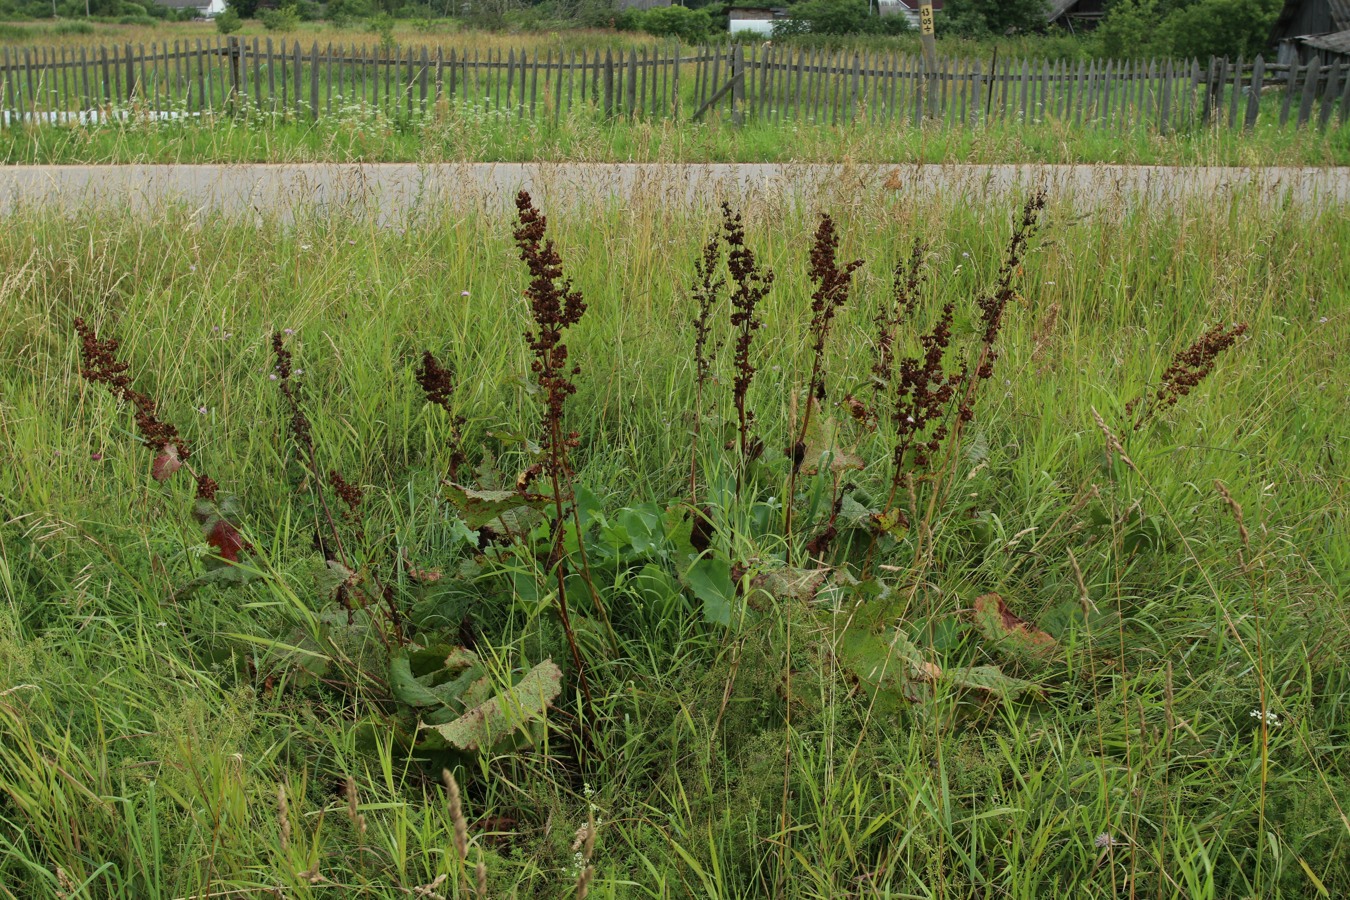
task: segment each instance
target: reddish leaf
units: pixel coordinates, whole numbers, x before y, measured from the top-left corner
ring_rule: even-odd
[[[222,518],[218,518],[206,533],[207,543],[216,550],[217,554],[223,559],[233,563],[238,562],[239,551],[244,548],[244,542],[238,530],[229,522]]]
[[[175,473],[182,465],[177,445],[170,443],[163,445],[159,454],[155,457],[152,467],[152,476],[156,481],[163,482]]]

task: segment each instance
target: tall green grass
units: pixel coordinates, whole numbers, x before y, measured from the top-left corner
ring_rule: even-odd
[[[310,124],[270,117],[236,121],[222,117],[203,122],[136,122],[87,127],[48,126],[0,129],[0,164],[310,162],[567,161],[594,162],[768,162],[1097,163],[1157,165],[1350,165],[1350,128],[1333,124],[1327,131],[1274,126],[1275,108],[1252,134],[1221,127],[1161,135],[1148,128],[1083,128],[1052,120],[952,128],[873,125],[843,126],[754,123],[739,129],[720,119],[705,123],[643,122],[603,122],[585,115],[571,116],[558,123],[521,120],[509,111],[462,110],[449,115],[393,119],[352,111]]]
[[[471,854],[461,869],[440,780],[395,746],[392,708],[377,686],[344,692],[263,677],[261,641],[286,640],[320,607],[302,485],[287,480],[284,406],[272,383],[268,334],[288,327],[322,455],[367,487],[367,529],[454,580],[465,555],[438,500],[446,422],[421,399],[412,371],[426,346],[457,365],[471,457],[534,428],[522,271],[510,243],[510,224],[474,200],[388,228],[344,211],[242,224],[169,207],[144,220],[118,212],[18,212],[0,233],[0,723],[0,896],[165,898],[279,892],[291,897],[467,895],[481,848],[493,896],[568,896],[581,869],[573,838],[588,819],[598,820],[591,897],[888,897],[1341,896],[1350,890],[1347,576],[1345,349],[1350,340],[1350,223],[1341,211],[1238,197],[1229,205],[1083,207],[1054,197],[1001,338],[1002,357],[957,464],[960,495],[938,524],[937,554],[905,619],[939,664],[992,661],[964,624],[974,596],[992,590],[1059,640],[1064,656],[1050,675],[1002,659],[1004,666],[1047,685],[1041,694],[1006,702],[941,688],[925,702],[872,711],[842,677],[832,630],[805,604],[781,603],[743,632],[725,633],[680,604],[642,621],[617,655],[595,633],[582,635],[596,688],[595,759],[571,759],[564,720],[536,751],[481,755],[463,775]],[[693,260],[717,220],[714,208],[667,208],[657,188],[627,204],[553,216],[549,227],[591,308],[568,340],[582,373],[568,413],[580,436],[577,479],[611,510],[683,495],[689,480]],[[956,302],[958,336],[972,333],[971,299],[992,280],[1013,210],[963,202],[858,195],[843,185],[820,201],[841,226],[841,256],[866,258],[827,354],[832,400],[869,391],[871,318],[889,295],[891,268],[919,233],[933,244],[925,306]],[[246,589],[172,597],[201,564],[187,483],[154,484],[126,412],[80,378],[73,317],[95,323],[197,449],[192,460],[244,498],[244,530],[276,572]],[[789,412],[809,373],[807,250],[815,210],[758,199],[745,206],[749,243],[779,275],[766,304],[751,401],[768,447],[787,444]],[[1207,325],[1244,320],[1251,329],[1200,389],[1139,433],[1127,433],[1123,408]],[[447,608],[478,623],[480,651],[508,668],[519,655],[561,657],[557,631],[517,589],[486,598],[449,588]],[[860,443],[864,486],[886,475],[882,434]],[[707,410],[726,415],[731,369],[722,361]],[[1124,439],[1131,466],[1110,451],[1093,409]],[[1241,506],[1249,543],[1214,484],[1219,479]],[[617,588],[639,612],[650,594],[637,582]],[[790,837],[780,831],[787,746]],[[347,778],[356,782],[357,818],[348,813]]]

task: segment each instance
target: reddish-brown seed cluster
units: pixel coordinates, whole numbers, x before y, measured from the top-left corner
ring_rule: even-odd
[[[899,326],[913,315],[919,303],[921,286],[926,274],[922,263],[928,246],[916,237],[908,258],[897,263],[893,271],[892,298],[889,306],[883,306],[873,320],[877,330],[874,364],[872,368],[874,404],[879,409],[881,397],[891,384],[894,347]]]
[[[714,234],[705,245],[701,258],[695,261],[695,277],[692,293],[697,309],[694,324],[695,375],[700,388],[706,382],[717,347],[708,344],[712,328],[711,316],[725,281],[718,273],[721,262],[721,245],[719,235]]]
[[[449,476],[452,481],[457,479],[458,470],[466,461],[462,446],[462,433],[467,418],[456,412],[452,403],[456,385],[456,374],[452,364],[442,365],[430,350],[425,350],[416,373],[416,378],[428,401],[442,408],[448,416],[451,430],[446,442],[450,451]]]
[[[520,191],[516,199],[518,224],[514,231],[515,243],[531,277],[526,293],[535,327],[524,335],[534,356],[531,366],[545,397],[545,433],[543,446],[547,472],[559,474],[566,470],[567,451],[579,443],[579,435],[572,433],[564,435],[561,429],[565,402],[577,389],[569,377],[579,373],[579,367],[568,365],[568,349],[563,340],[565,330],[579,321],[587,308],[582,296],[564,276],[560,256],[551,239],[546,239],[546,217],[535,208],[528,192]]]
[[[812,296],[810,329],[812,334],[813,368],[808,394],[823,402],[825,398],[825,372],[822,361],[832,322],[838,309],[844,305],[849,296],[852,274],[864,264],[860,258],[841,265],[837,262],[838,237],[833,220],[828,214],[822,214],[814,238],[810,256],[809,276],[816,286]]]
[[[293,356],[285,346],[282,332],[274,332],[271,341],[275,362],[275,372],[277,376],[280,391],[285,399],[290,411],[289,426],[295,441],[312,453],[312,440],[311,425],[300,404],[292,381],[293,369]]]
[[[189,445],[180,435],[175,426],[156,417],[156,401],[132,387],[132,377],[128,374],[129,364],[115,359],[119,343],[116,339],[101,340],[96,331],[81,318],[75,318],[74,326],[81,339],[82,375],[90,383],[103,385],[120,401],[130,404],[134,409],[137,429],[146,445],[157,451],[170,447],[176,448],[178,460],[186,460],[191,454]]]
[[[1218,356],[1233,346],[1248,329],[1246,321],[1227,326],[1219,323],[1210,328],[1188,347],[1177,353],[1165,371],[1152,398],[1139,397],[1125,405],[1127,416],[1139,411],[1133,426],[1138,431],[1156,410],[1172,406],[1188,394],[1213,372]]]
[[[922,356],[903,357],[899,362],[893,418],[898,437],[893,451],[895,470],[899,473],[909,450],[914,450],[913,463],[919,467],[927,467],[930,454],[937,450],[949,429],[942,421],[946,408],[965,377],[964,371],[948,375],[945,368],[945,358],[952,339],[953,303],[947,303],[931,331],[921,336]]]
[[[774,273],[770,270],[760,270],[754,252],[745,245],[745,235],[741,217],[725,201],[722,205],[724,237],[729,248],[728,268],[733,284],[731,296],[732,313],[729,321],[736,334],[734,349],[735,376],[733,382],[733,401],[738,417],[740,449],[743,456],[748,456],[757,445],[750,434],[754,417],[745,402],[756,371],[750,357],[755,333],[763,324],[756,314],[758,305],[767,294],[774,280]]]
[[[359,485],[348,482],[337,469],[330,469],[328,476],[329,483],[337,497],[347,506],[350,513],[354,516],[358,511],[363,499],[363,492]]]
[[[1020,273],[1029,240],[1037,230],[1040,214],[1044,209],[1046,198],[1044,190],[1037,190],[1027,201],[1023,208],[1022,215],[1014,229],[993,291],[977,301],[980,312],[980,323],[983,329],[982,339],[986,347],[992,347],[1002,326],[1004,312],[1008,303],[1016,295],[1012,285],[1014,277]],[[981,371],[976,373],[983,379],[992,376],[992,357],[988,366],[988,375]]]

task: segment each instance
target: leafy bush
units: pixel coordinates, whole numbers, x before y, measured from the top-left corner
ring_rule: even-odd
[[[790,18],[776,23],[774,27],[774,36],[786,36],[809,33],[819,35],[840,35],[866,33],[872,19],[866,3],[861,0],[804,0],[790,8]]]
[[[265,28],[269,31],[287,32],[294,31],[300,24],[300,15],[294,6],[284,6],[276,9],[264,11],[260,18]]]
[[[228,9],[234,10],[241,18],[255,18],[259,5],[259,0],[226,0]]]
[[[1113,58],[1140,58],[1152,56],[1191,57],[1203,59],[1213,56],[1234,58],[1241,55],[1249,58],[1265,50],[1272,25],[1279,9],[1279,0],[1162,0],[1118,0],[1111,8],[1094,36],[1097,54]]]
[[[227,9],[225,12],[215,17],[215,24],[217,31],[221,34],[230,34],[240,30],[242,27],[242,21],[237,13],[232,9]]]
[[[654,8],[641,13],[636,18],[638,28],[645,32],[656,36],[676,38],[683,42],[692,44],[706,41],[712,32],[713,20],[707,10],[696,10],[678,6]]]
[[[1204,59],[1213,56],[1234,58],[1240,55],[1250,58],[1265,49],[1279,6],[1278,0],[1201,0],[1168,14],[1163,29],[1170,41],[1171,55]]]
[[[935,17],[935,24],[940,33],[979,38],[1012,34],[1044,31],[1048,24],[1046,19],[1047,3],[1043,0],[947,0],[940,15]]]
[[[872,15],[864,0],[806,0],[790,7],[790,18],[774,22],[774,37],[865,35],[891,36],[909,33],[913,28],[903,15],[883,16]]]
[[[363,20],[370,18],[375,12],[370,0],[332,0],[326,7],[325,18],[336,28],[348,28]]]
[[[387,51],[391,50],[396,44],[393,34],[394,20],[392,16],[387,13],[382,13],[368,20],[367,27],[368,32],[379,36],[380,46]]]

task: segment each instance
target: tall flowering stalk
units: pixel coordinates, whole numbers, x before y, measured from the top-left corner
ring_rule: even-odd
[[[921,287],[926,274],[922,263],[928,246],[917,237],[907,258],[898,262],[893,270],[892,303],[879,311],[874,320],[877,331],[874,364],[872,368],[873,410],[879,415],[883,398],[891,383],[894,365],[894,347],[899,326],[913,316],[919,303]]]
[[[1133,417],[1132,430],[1139,430],[1159,410],[1175,405],[1211,374],[1220,355],[1233,346],[1248,329],[1247,322],[1240,322],[1228,327],[1219,322],[1210,328],[1189,346],[1175,355],[1151,396],[1144,394],[1126,404],[1126,414]]]
[[[207,543],[225,563],[237,563],[241,551],[252,549],[217,502],[220,486],[211,476],[195,470],[187,461],[192,454],[191,447],[173,424],[159,418],[157,401],[134,387],[129,364],[118,360],[116,354],[120,344],[115,338],[101,339],[94,328],[78,316],[73,323],[81,342],[81,376],[91,384],[102,385],[119,401],[132,407],[137,430],[144,445],[156,453],[150,471],[155,481],[164,482],[182,467],[195,480],[197,501],[192,513],[201,526]]]
[[[288,411],[288,429],[299,450],[326,532],[316,536],[326,558],[339,564],[347,574],[346,580],[337,587],[336,598],[351,619],[357,607],[367,608],[365,600],[367,593],[358,587],[362,579],[355,559],[348,549],[331,504],[324,490],[325,485],[346,508],[345,519],[354,532],[357,545],[364,541],[364,522],[359,514],[365,494],[360,485],[346,479],[338,469],[330,467],[326,473],[321,465],[312,427],[301,400],[301,387],[294,377],[301,372],[294,365],[294,355],[286,345],[285,331],[274,331],[271,337],[274,365],[273,375]],[[378,628],[375,633],[386,646],[405,644],[407,639],[392,587],[382,581],[373,567],[369,571],[369,595],[383,605],[383,614],[388,623],[389,634]]]
[[[702,417],[702,403],[705,387],[710,375],[713,359],[717,350],[716,343],[710,343],[713,312],[726,281],[718,274],[721,264],[721,236],[715,233],[707,242],[700,257],[695,264],[695,277],[691,292],[697,308],[694,323],[695,400],[691,447],[690,490],[691,504],[697,506],[697,456]]]
[[[759,453],[761,446],[752,433],[754,414],[747,407],[747,396],[757,370],[751,361],[751,350],[756,332],[763,324],[757,315],[757,307],[767,294],[774,280],[774,273],[767,269],[761,270],[753,251],[745,245],[745,234],[741,215],[732,211],[728,203],[722,203],[724,237],[729,248],[728,267],[732,282],[730,323],[735,333],[734,352],[735,376],[733,382],[733,403],[737,414],[739,447],[742,464]]]
[[[807,402],[791,453],[792,460],[784,509],[784,527],[790,554],[794,497],[796,492],[796,481],[806,450],[806,439],[814,408],[826,399],[824,361],[825,349],[836,313],[846,302],[850,292],[852,275],[864,263],[860,258],[841,265],[837,260],[838,237],[833,220],[828,214],[822,214],[815,233],[810,258],[809,276],[816,287],[812,295],[810,331],[811,336],[812,366],[807,388]]]
[[[533,204],[528,192],[520,191],[516,199],[518,222],[513,233],[520,257],[531,277],[525,294],[530,306],[533,328],[524,334],[533,356],[531,368],[544,396],[543,474],[550,480],[556,517],[548,565],[555,571],[559,615],[588,707],[593,707],[585,666],[577,645],[571,620],[566,589],[564,540],[566,524],[566,505],[573,497],[569,452],[579,444],[579,434],[564,431],[563,419],[567,399],[577,391],[571,378],[581,370],[570,362],[564,332],[579,321],[587,309],[582,295],[564,275],[561,258],[552,240],[546,237],[547,219]],[[590,577],[578,515],[573,502],[572,509],[585,576],[598,611],[608,628],[609,620]]]

